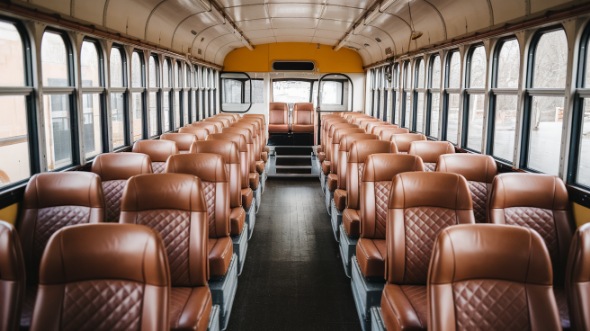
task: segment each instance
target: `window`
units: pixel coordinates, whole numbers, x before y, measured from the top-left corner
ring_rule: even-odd
[[[126,145],[126,141],[125,118],[126,118],[125,93],[126,78],[125,76],[126,60],[123,49],[119,46],[115,46],[111,49],[110,60],[110,76],[111,80],[110,95],[111,121],[111,131],[113,149],[117,149]]]
[[[82,126],[84,154],[87,159],[95,156],[103,152],[102,135],[102,118],[103,120],[102,99],[104,90],[102,76],[102,61],[97,42],[93,40],[84,40],[81,49],[80,63],[82,83],[82,104],[83,128]]]
[[[410,61],[405,61],[403,68],[403,79],[404,81],[403,86],[403,90],[402,99],[403,97],[402,106],[402,110],[401,125],[406,128],[410,128],[410,116],[412,108],[411,103],[411,94],[412,90],[411,81],[411,70]]]
[[[152,137],[159,135],[159,120],[160,116],[159,109],[160,81],[159,61],[158,60],[157,55],[153,54],[149,57],[148,68],[149,81],[148,88],[148,99],[149,107],[148,111],[149,123],[148,127],[149,136]]]
[[[482,152],[483,128],[485,89],[486,71],[487,65],[484,45],[472,46],[467,55],[467,62],[465,100],[466,112],[464,116],[464,125],[463,129],[465,141],[463,145],[469,149],[478,152]]]
[[[41,44],[41,53],[44,93],[43,99],[45,130],[47,170],[53,170],[72,165],[77,157],[73,154],[74,148],[74,143],[72,126],[74,122],[73,115],[73,80],[71,75],[72,55],[71,48],[65,37],[60,32],[46,31],[43,36]]]
[[[415,68],[414,89],[414,103],[413,107],[414,117],[414,123],[413,129],[417,132],[424,132],[424,121],[425,91],[426,93],[425,84],[425,67],[423,59],[418,58],[415,63],[414,68]]]
[[[172,72],[171,63],[169,59],[165,59],[163,62],[163,71],[162,75],[163,79],[162,96],[162,108],[163,112],[162,117],[162,132],[168,132],[172,130],[173,123],[172,119],[171,108],[171,95],[172,91],[171,86],[171,82],[173,82],[172,76]]]
[[[145,89],[145,67],[144,63],[143,52],[138,51],[134,51],[132,55],[132,69],[131,74],[132,78],[131,99],[131,104],[133,139],[134,142],[143,138],[144,99]]]
[[[517,115],[518,91],[518,86],[520,67],[520,51],[517,39],[506,39],[500,41],[497,45],[494,55],[494,66],[493,66],[495,81],[492,81],[492,88],[490,112],[490,117],[492,120],[491,154],[495,157],[512,164],[514,160],[514,152]]]
[[[441,63],[439,55],[434,55],[430,57],[429,70],[427,109],[427,125],[426,134],[431,137],[438,139],[439,137],[440,102],[441,74]]]
[[[273,80],[272,84],[273,86],[273,102],[285,102],[290,104],[300,102],[311,102],[312,81],[308,80]]]
[[[30,55],[26,53],[26,41],[12,22],[0,21],[0,73],[0,90],[2,94],[0,100],[0,149],[0,188],[27,179],[35,170],[30,167],[30,137],[28,128],[27,105],[31,101],[32,89],[28,81],[27,67],[24,59]],[[11,91],[3,91],[5,87],[23,89],[19,92]]]
[[[446,117],[445,135],[443,138],[455,144],[459,143],[458,142],[459,115],[460,93],[460,85],[461,63],[459,51],[455,50],[448,53],[447,58],[445,71],[446,75],[445,80],[444,109]]]
[[[264,80],[262,79],[251,79],[252,91],[252,103],[255,104],[259,104],[264,103]],[[245,86],[245,92],[246,102],[247,102],[250,95],[248,83]]]
[[[562,29],[539,32],[535,37],[529,51],[533,60],[529,63],[527,89],[527,99],[525,109],[525,127],[523,136],[527,152],[522,163],[526,168],[558,176],[559,166],[563,116],[567,60],[567,41],[565,33]]]
[[[578,72],[577,82],[577,101],[575,106],[574,119],[574,129],[572,137],[572,147],[578,147],[571,152],[575,159],[573,163],[575,177],[571,179],[576,183],[590,188],[590,52],[587,50],[590,45],[590,28],[586,26],[586,30],[583,35],[580,46],[580,64],[579,68],[584,68]]]

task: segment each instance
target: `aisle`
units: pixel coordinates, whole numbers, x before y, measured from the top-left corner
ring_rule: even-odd
[[[227,330],[361,330],[354,304],[350,284],[350,279],[345,276],[339,255],[338,246],[333,237],[328,216],[323,205],[323,196],[318,179],[303,180],[299,179],[290,180],[268,179],[266,189],[258,215],[253,237],[249,242],[249,248],[245,266],[239,281],[238,289]]]

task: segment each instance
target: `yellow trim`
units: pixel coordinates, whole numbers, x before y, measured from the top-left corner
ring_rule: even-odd
[[[3,220],[8,222],[12,224],[15,224],[17,216],[18,210],[18,203],[16,203],[2,209],[0,209],[0,220]]]
[[[575,220],[578,227],[586,223],[590,222],[590,209],[575,203],[573,203],[573,215]]]
[[[289,61],[294,60],[300,60],[315,61],[317,72],[322,73],[340,72],[345,73],[364,73],[361,56],[356,52],[347,48],[343,48],[336,52],[331,46],[311,43],[291,43],[279,43],[256,45],[253,52],[244,47],[236,49],[231,52],[225,57],[223,69],[225,71],[262,72],[272,72],[272,61],[283,60]]]

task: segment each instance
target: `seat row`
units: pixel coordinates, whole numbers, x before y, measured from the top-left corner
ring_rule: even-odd
[[[323,178],[327,200],[333,190],[332,219],[342,211],[338,237],[345,270],[352,278],[352,290],[363,329],[384,327],[388,329],[427,328],[441,329],[433,325],[444,320],[436,313],[449,314],[448,307],[455,295],[444,293],[443,300],[432,296],[435,290],[427,290],[427,279],[436,279],[432,265],[445,272],[448,266],[436,263],[438,258],[458,264],[459,258],[443,253],[432,253],[436,237],[451,224],[491,223],[514,225],[531,229],[532,237],[540,235],[545,251],[549,252],[543,275],[554,275],[548,283],[553,286],[550,305],[539,308],[543,313],[534,312],[534,323],[548,321],[540,325],[570,327],[570,315],[566,301],[570,302],[571,322],[580,329],[588,328],[588,324],[578,324],[581,319],[588,318],[588,308],[579,300],[587,294],[579,294],[581,287],[571,286],[567,296],[564,290],[566,275],[566,261],[574,226],[570,214],[567,192],[562,181],[552,176],[532,174],[497,174],[496,164],[490,156],[454,153],[447,143],[425,141],[425,137],[416,134],[398,133],[396,127],[359,115],[325,117],[322,121],[323,146],[319,149],[324,169],[332,170]],[[526,281],[510,261],[514,254],[527,253],[518,249],[518,244],[499,238],[515,236],[513,227],[507,230],[469,225],[467,229],[457,230],[459,242],[445,240],[468,250],[480,251],[481,255],[474,254],[468,261],[486,261],[498,257],[487,251],[490,247],[501,245],[507,266],[487,269],[473,262],[467,265],[463,281],[468,282],[482,270],[506,270],[503,275],[489,275],[513,282]],[[495,289],[496,284],[491,284],[484,290],[464,289],[462,303],[479,306],[487,313],[498,314],[497,307],[484,306],[480,301],[489,299],[491,293],[515,292]],[[576,251],[582,250],[579,240],[572,245],[568,280],[572,281],[577,269],[576,281],[583,281],[579,271],[586,263]],[[458,308],[457,320],[445,320],[471,327],[481,327],[480,312],[470,311],[464,306]],[[444,277],[450,290],[456,290],[457,279],[447,273]],[[511,327],[494,324],[482,327],[494,329]],[[342,188],[341,180],[346,182],[345,192],[338,193]],[[477,241],[485,235],[490,242]],[[476,319],[456,322],[459,318]],[[400,155],[400,149],[411,155]],[[556,324],[550,319],[558,315]],[[429,169],[425,163],[434,163]],[[445,323],[442,329],[450,329]]]
[[[268,132],[269,134],[286,133],[314,133],[315,129],[315,112],[313,103],[294,103],[292,115],[290,120],[288,104],[283,102],[270,102],[269,107],[269,119]]]
[[[12,307],[22,307],[22,313],[15,313],[10,324],[27,328],[33,320],[34,329],[44,329],[52,323],[75,323],[67,327],[63,324],[55,328],[87,329],[79,322],[102,320],[105,309],[87,308],[57,322],[43,312],[41,300],[57,303],[63,296],[44,295],[40,297],[37,292],[41,289],[44,261],[54,259],[46,248],[50,237],[61,229],[76,224],[111,222],[143,224],[156,230],[162,239],[168,256],[163,262],[168,261],[167,270],[173,290],[158,304],[165,306],[170,330],[226,328],[237,285],[237,276],[243,267],[246,256],[248,238],[252,235],[255,219],[253,191],[260,197],[264,180],[264,141],[258,139],[264,125],[261,117],[246,117],[238,121],[232,116],[219,115],[213,119],[183,128],[190,132],[163,134],[160,140],[137,141],[133,148],[134,153],[110,153],[97,156],[92,165],[92,173],[76,172],[39,174],[32,177],[27,185],[18,223],[18,230],[22,246],[27,278],[26,291],[15,292],[15,298],[19,298]],[[68,311],[74,312],[84,304],[86,291],[78,289]],[[124,323],[129,316],[115,315],[104,325],[106,329],[117,329],[117,323]],[[109,285],[104,288],[87,288],[89,293],[96,290],[107,296],[115,285]],[[130,308],[128,301],[116,303],[106,303],[109,308],[120,304],[119,311]],[[99,245],[97,251],[116,253],[110,245]],[[124,269],[111,278],[127,279]],[[134,236],[121,234],[122,238],[134,238]],[[141,313],[132,318],[143,319]],[[155,330],[163,330],[159,323]],[[129,290],[126,284],[121,291]],[[66,322],[71,316],[75,321]],[[133,305],[142,305],[138,300]],[[137,297],[135,292],[127,294]],[[118,268],[126,269],[125,264]],[[252,164],[254,172],[249,171]]]

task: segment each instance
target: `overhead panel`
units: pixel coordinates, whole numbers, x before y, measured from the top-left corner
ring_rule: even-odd
[[[73,16],[81,20],[89,22],[98,26],[102,25],[104,16],[104,9],[106,0],[73,0]]]
[[[363,13],[363,8],[350,7],[346,6],[338,5],[326,6],[321,18],[323,19],[340,21],[353,22]]]
[[[234,20],[238,22],[243,21],[249,21],[253,20],[266,18],[268,17],[267,13],[267,9],[266,5],[259,4],[257,5],[249,5],[233,7],[226,8],[229,15],[231,15]]]
[[[442,0],[436,2],[438,11],[441,13],[444,19],[447,30],[447,39],[450,39],[477,31],[486,29],[491,23],[490,9],[487,0],[474,0],[457,2],[453,0]]]
[[[301,18],[306,19],[313,18],[319,18],[322,12],[323,6],[319,5],[310,5],[298,3],[287,3],[283,4],[268,4],[270,17]]]
[[[271,30],[270,27],[271,26],[270,19],[257,19],[253,20],[241,21],[236,22],[237,24],[247,35],[250,39],[250,33],[249,35],[248,31],[259,30]]]
[[[61,14],[67,15],[71,15],[71,0],[54,0],[50,1],[44,0],[33,0],[29,1],[26,1],[31,3],[35,6],[41,7]]]
[[[526,3],[523,1],[510,1],[494,0],[490,0],[493,11],[494,19],[494,24],[498,24],[505,23],[523,16],[526,14]]]
[[[161,0],[130,0],[128,1],[110,1],[105,3],[105,23],[106,27],[133,37],[139,38],[145,41],[145,29],[148,17],[152,11],[158,4]]]
[[[288,29],[292,30],[307,29],[314,29],[317,24],[318,19],[306,18],[273,18],[271,21],[272,28],[276,30],[281,29]],[[279,36],[282,34],[276,31],[274,36]]]

